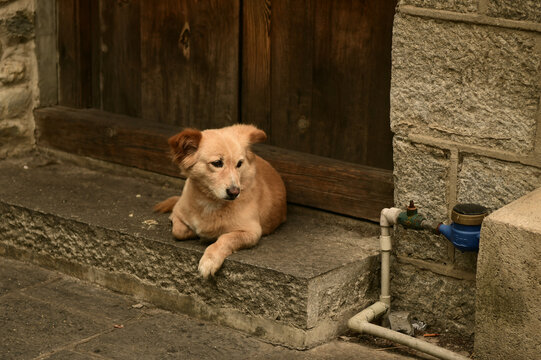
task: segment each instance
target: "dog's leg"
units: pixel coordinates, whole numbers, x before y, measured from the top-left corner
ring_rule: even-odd
[[[172,233],[174,237],[178,240],[184,240],[196,238],[197,236],[187,225],[178,218],[174,216],[173,216],[171,220],[172,220]]]
[[[222,265],[225,259],[230,255],[240,249],[252,247],[256,245],[261,236],[261,228],[257,231],[236,231],[224,234],[219,237],[216,242],[207,247],[199,263],[199,272],[204,279],[214,275],[216,272]]]

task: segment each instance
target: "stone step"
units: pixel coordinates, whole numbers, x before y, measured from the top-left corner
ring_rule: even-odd
[[[296,206],[289,206],[288,221],[274,233],[261,239],[258,247],[240,251],[229,257],[214,278],[206,281],[198,276],[197,265],[206,245],[199,241],[177,241],[173,239],[167,214],[152,213],[153,204],[180,192],[180,188],[173,188],[168,177],[143,176],[140,171],[124,167],[108,166],[97,168],[82,167],[62,157],[40,156],[0,161],[0,255],[27,260],[91,281],[120,292],[133,295],[164,308],[209,320],[253,334],[267,341],[296,348],[309,348],[329,340],[345,330],[347,319],[373,301],[378,293],[378,227],[374,224]]]

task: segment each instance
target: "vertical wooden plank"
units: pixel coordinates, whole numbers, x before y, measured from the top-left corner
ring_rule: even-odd
[[[89,12],[91,0],[57,0],[59,68],[59,103],[62,105],[76,107],[84,107],[89,106],[92,102],[92,91],[91,87],[92,81],[92,69],[90,39],[90,19]]]
[[[391,168],[392,164],[389,121],[390,59],[391,51],[390,40],[394,10],[393,1],[372,1],[340,0],[331,2],[316,1],[315,18],[314,88],[313,109],[314,124],[322,126],[315,128],[311,139],[318,147],[316,154],[376,167]]]
[[[238,122],[238,79],[239,23],[239,0],[231,1],[199,1],[195,0],[163,1],[141,0],[142,117],[146,119],[165,123],[202,128],[219,127]]]
[[[56,51],[50,51],[58,48],[57,19],[57,12],[56,3],[52,1],[38,1],[36,4],[36,15],[35,19],[36,23],[36,54],[39,76],[38,83],[40,95],[40,107],[56,105],[58,102],[58,68],[57,63],[58,59]]]
[[[312,106],[312,93],[313,89],[312,80],[313,35],[313,0],[278,0],[272,2],[271,39],[271,133],[270,142],[274,145],[290,149],[312,153],[311,144],[312,133],[310,129],[312,118],[311,110]]]
[[[80,59],[79,57],[80,69],[81,95],[81,107],[91,107],[93,102],[92,99],[93,92],[92,87],[92,66],[94,54],[92,52],[92,14],[93,0],[78,0],[79,4],[78,12],[79,24],[79,47]]]
[[[362,45],[368,41],[371,35],[369,25],[361,15],[364,7],[369,6],[370,1],[340,0],[334,2],[316,2],[315,40],[314,67],[314,86],[318,91],[314,92],[313,114],[314,124],[311,140],[319,145],[316,153],[322,155],[354,162],[364,163],[367,143],[367,123],[366,110],[369,105],[366,97],[363,93],[363,84],[369,64],[365,61]]]
[[[242,60],[240,65],[242,74],[241,85],[241,122],[253,124],[264,130],[271,137],[270,115],[271,111],[270,102],[271,98],[270,87],[271,61],[271,0],[243,0],[242,21],[243,30],[241,35],[242,47]]]
[[[101,36],[100,1],[98,0],[90,1],[90,32],[91,36],[90,41],[91,52],[92,56],[91,61],[91,76],[92,102],[89,106],[94,108],[101,109],[101,56],[100,58],[101,50]]]
[[[141,116],[141,51],[140,20],[140,0],[124,0],[120,1],[100,0],[100,11],[102,38],[100,49],[102,68],[102,108],[107,111],[134,116]]]
[[[271,110],[272,144],[290,149],[381,168],[392,169],[392,150],[389,120],[390,64],[392,24],[396,0],[377,1],[373,0],[338,0],[334,1],[312,0],[297,1],[277,0],[272,3],[271,72]]]
[[[80,92],[80,83],[77,79],[79,58],[78,49],[78,37],[76,31],[77,10],[75,1],[71,0],[57,0],[58,37],[59,75],[59,91],[58,98],[59,104],[67,106],[78,106],[78,100]]]
[[[378,6],[373,7],[374,17],[378,19],[379,25],[375,24],[373,32],[375,38],[380,40],[372,42],[372,58],[375,64],[374,70],[369,74],[371,78],[370,83],[373,84],[373,91],[370,91],[368,101],[369,105],[376,104],[369,107],[369,118],[372,119],[369,123],[368,130],[369,135],[367,151],[367,158],[366,165],[392,170],[393,166],[392,139],[393,135],[390,128],[390,89],[391,85],[392,51],[392,33],[395,10],[396,10],[397,0],[386,0],[378,2]]]

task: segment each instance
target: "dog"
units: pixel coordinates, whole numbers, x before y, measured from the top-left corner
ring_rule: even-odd
[[[174,196],[155,205],[154,210],[163,213],[171,211],[172,235],[179,240],[198,238],[217,240],[207,247],[199,263],[198,270],[203,278],[214,276],[228,256],[240,249],[254,247],[262,236],[269,234],[286,220],[286,191],[283,181],[277,171],[266,161],[252,152],[251,145],[265,141],[267,137],[265,132],[252,125],[238,124],[229,127],[200,131],[196,129],[186,129],[168,139],[174,163],[178,165],[186,180],[181,196]]]

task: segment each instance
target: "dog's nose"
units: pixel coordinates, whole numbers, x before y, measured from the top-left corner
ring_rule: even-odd
[[[232,186],[228,188],[227,187],[226,192],[228,196],[228,199],[234,200],[240,193],[240,188],[235,186]]]

